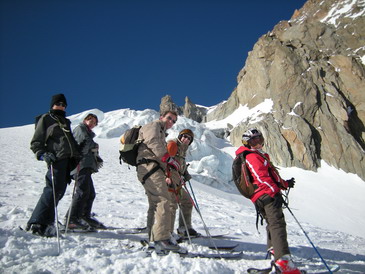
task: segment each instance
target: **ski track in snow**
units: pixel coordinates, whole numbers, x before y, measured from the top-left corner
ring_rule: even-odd
[[[119,234],[115,231],[102,231],[98,233],[80,234],[69,234],[61,239],[61,254],[57,256],[57,242],[55,238],[42,238],[20,230],[18,226],[25,226],[42,191],[46,169],[45,163],[37,161],[29,148],[34,126],[29,126],[0,129],[0,145],[2,149],[0,160],[0,244],[1,248],[0,259],[0,269],[2,273],[244,273],[248,267],[267,267],[270,260],[265,260],[266,242],[265,227],[259,226],[260,235],[255,228],[256,214],[251,202],[236,194],[230,194],[192,180],[192,184],[205,222],[212,234],[229,232],[233,239],[215,239],[217,244],[227,244],[238,243],[236,250],[243,252],[243,258],[236,261],[190,258],[182,259],[176,253],[162,257],[154,256],[148,257],[140,249],[139,240],[145,238],[144,234],[129,235]],[[93,209],[97,218],[109,226],[128,228],[145,226],[147,203],[143,188],[136,178],[135,168],[124,165],[120,166],[118,158],[118,139],[96,139],[100,146],[100,153],[105,162],[103,167],[93,178],[97,194]],[[365,237],[355,236],[339,231],[322,228],[303,222],[302,225],[329,265],[338,264],[342,267],[340,273],[365,273]],[[307,264],[312,269],[326,269],[288,211],[284,211],[287,220],[288,238],[292,253],[299,267],[306,269]],[[71,201],[72,183],[58,206],[59,218],[63,223],[64,216]],[[216,252],[207,248],[209,240],[194,240],[192,247],[185,243],[181,245],[194,252]],[[204,227],[197,213],[193,212],[193,227],[204,234]],[[326,218],[335,219],[339,222],[343,221],[343,217],[332,214]],[[193,244],[199,241],[202,245]]]

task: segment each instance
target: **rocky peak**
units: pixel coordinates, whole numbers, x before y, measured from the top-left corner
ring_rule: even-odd
[[[160,113],[161,115],[164,111],[171,110],[176,111],[180,116],[182,113],[181,108],[176,105],[173,101],[170,95],[164,95],[166,96],[162,97],[160,105]]]
[[[185,104],[183,108],[183,112],[184,116],[198,122],[202,122],[204,117],[205,116],[207,112],[207,108],[196,106],[187,96],[185,99]]]
[[[180,107],[175,104],[172,99],[170,95],[165,95],[161,100],[160,109],[160,113],[161,113],[166,110],[170,110],[171,109],[177,111],[178,115],[183,115],[188,118],[198,122],[202,122],[203,119],[206,114],[207,110],[206,108],[197,106],[187,97],[185,99],[185,103],[183,107]]]

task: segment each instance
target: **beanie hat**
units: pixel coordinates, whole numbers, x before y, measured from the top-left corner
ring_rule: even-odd
[[[64,94],[55,94],[57,95],[53,95],[51,100],[50,107],[52,110],[53,105],[59,102],[62,102],[66,104],[67,107],[67,103],[66,98]]]
[[[191,137],[191,141],[190,141],[189,145],[193,142],[194,138],[194,133],[189,129],[184,129],[181,131],[180,132],[178,136],[178,139],[181,140],[182,136],[185,134],[190,136]]]

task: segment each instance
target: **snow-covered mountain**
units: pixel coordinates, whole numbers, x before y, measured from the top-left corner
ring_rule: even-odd
[[[243,252],[242,260],[233,261],[204,259],[183,259],[174,253],[164,257],[153,256],[148,258],[140,249],[139,240],[147,236],[143,234],[129,235],[112,231],[84,234],[69,234],[61,239],[61,254],[57,256],[57,241],[53,238],[48,239],[34,236],[17,228],[25,225],[42,191],[46,169],[44,162],[37,161],[28,146],[34,131],[34,125],[0,129],[0,143],[2,150],[0,161],[0,185],[1,189],[0,208],[0,268],[2,273],[242,273],[249,267],[266,267],[270,261],[265,260],[266,248],[265,227],[259,227],[261,235],[255,230],[256,215],[252,203],[240,195],[231,181],[231,166],[235,149],[225,140],[218,138],[210,131],[218,126],[213,122],[201,124],[180,116],[178,122],[169,132],[168,138],[174,138],[182,128],[191,128],[196,136],[188,154],[189,170],[193,177],[191,183],[205,222],[212,234],[226,232],[234,238],[214,240],[221,245],[239,244],[236,250]],[[290,193],[290,207],[328,264],[340,264],[342,273],[365,273],[365,224],[363,202],[365,195],[365,184],[358,176],[340,171],[323,163],[317,173],[296,168],[281,168],[280,172],[284,178],[295,177],[297,183]],[[93,176],[97,195],[93,210],[101,221],[110,226],[125,228],[146,226],[147,201],[143,188],[137,179],[135,169],[118,163],[119,136],[124,130],[136,124],[144,124],[158,118],[158,113],[152,110],[137,111],[125,109],[105,113],[95,109],[69,117],[75,126],[91,111],[99,116],[99,125],[95,128],[101,156],[105,162],[104,167]],[[285,211],[287,222],[288,238],[294,259],[302,269],[325,269],[320,260],[289,212]],[[181,244],[190,251],[215,253],[208,248],[209,240],[193,240],[193,245]],[[71,200],[72,183],[58,207],[59,217],[62,222]],[[204,233],[204,226],[197,213],[193,213],[193,225],[198,231]],[[237,111],[224,121],[232,124],[244,113]]]

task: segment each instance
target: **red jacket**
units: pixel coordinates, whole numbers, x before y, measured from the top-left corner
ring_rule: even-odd
[[[281,189],[285,189],[289,186],[286,181],[282,179],[270,162],[269,154],[259,152],[258,150],[250,149],[244,146],[240,146],[236,152],[236,156],[245,151],[250,151],[254,152],[247,155],[246,158],[246,163],[247,167],[251,174],[253,178],[253,183],[258,187],[255,192],[251,198],[251,201],[254,202],[260,197],[265,194],[267,194],[273,198]]]

